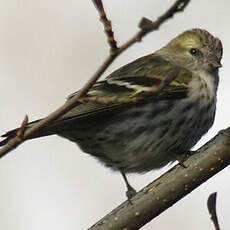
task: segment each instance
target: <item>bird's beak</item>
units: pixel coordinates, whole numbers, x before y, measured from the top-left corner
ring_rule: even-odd
[[[210,63],[210,65],[214,68],[221,68],[222,66],[221,62],[219,61],[213,61],[213,59]]]

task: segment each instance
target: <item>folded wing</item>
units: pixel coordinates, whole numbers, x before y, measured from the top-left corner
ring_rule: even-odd
[[[103,81],[97,82],[91,89],[86,96],[83,104],[75,107],[56,121],[46,127],[33,138],[37,137],[54,134],[63,128],[65,128],[67,124],[70,124],[83,117],[88,118],[98,115],[102,115],[106,112],[116,112],[116,110],[131,106],[136,103],[141,103],[147,100],[152,100],[152,104],[156,100],[169,100],[182,99],[186,97],[188,92],[188,84],[191,78],[191,72],[183,68],[176,66],[159,56],[153,54],[138,59],[122,67],[111,74]],[[17,129],[10,131],[2,136],[7,138],[0,142],[0,145],[4,145],[11,138],[15,135]],[[29,128],[30,127],[40,120],[29,123]],[[75,92],[67,98],[71,98],[79,92]]]

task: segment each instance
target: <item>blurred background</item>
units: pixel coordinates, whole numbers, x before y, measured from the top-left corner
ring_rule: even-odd
[[[19,125],[27,113],[31,121],[45,116],[64,103],[67,95],[81,88],[86,81],[95,71],[107,55],[108,47],[102,26],[98,19],[98,14],[91,1],[77,0],[0,0],[0,103],[1,107],[0,116],[0,134]],[[125,200],[125,188],[124,183],[120,175],[105,168],[93,158],[81,152],[75,144],[56,136],[52,136],[27,142],[0,160],[0,229],[9,230],[67,230],[86,229],[119,204]],[[185,30],[195,27],[205,28],[222,40],[224,48],[223,67],[220,72],[220,82],[218,94],[218,105],[215,123],[213,127],[209,132],[199,143],[196,148],[202,145],[220,130],[230,126],[230,108],[229,104],[230,90],[230,68],[229,64],[230,56],[230,32],[229,28],[230,12],[230,2],[226,0],[192,0],[186,9],[184,13],[177,15],[162,26],[159,31],[152,33],[145,38],[142,43],[135,45],[119,57],[109,69],[106,74],[136,58],[152,52],[166,44],[172,38]],[[206,202],[210,193],[217,191],[218,195],[217,208],[221,229],[226,230],[230,229],[230,204],[229,167],[228,167],[141,229],[147,230],[156,229],[164,230],[170,229],[202,230],[213,229],[206,206]],[[104,0],[108,16],[112,20],[116,38],[119,44],[123,43],[137,31],[137,25],[141,17],[144,16],[154,20],[166,10],[175,1],[171,0],[146,0],[142,1],[134,0]],[[132,185],[139,190],[168,168],[142,175],[130,175],[129,179]]]

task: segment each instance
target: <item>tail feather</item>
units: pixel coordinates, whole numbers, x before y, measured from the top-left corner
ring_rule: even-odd
[[[36,134],[29,138],[30,139],[38,138],[44,136],[52,135],[57,134],[57,135],[61,134],[66,131],[71,130],[72,130],[74,126],[75,130],[76,130],[78,126],[80,127],[81,121],[80,116],[70,116],[72,117],[61,118],[45,127],[40,131],[39,130]],[[8,143],[9,140],[13,138],[17,135],[17,131],[21,128],[17,128],[12,130],[11,130],[2,135],[1,137],[5,138],[4,139],[0,141],[0,146],[2,146]],[[29,123],[26,128],[30,128],[34,125],[42,119],[40,119]],[[86,119],[85,118],[83,115],[82,119]]]
[[[8,143],[9,140],[16,136],[16,134],[19,129],[15,129],[13,130],[12,130],[8,132],[1,136],[2,137],[6,137],[1,141],[0,142],[0,146],[2,146]]]
[[[74,119],[67,119],[63,120],[61,119],[51,124],[46,127],[45,127],[40,131],[38,132],[33,136],[28,139],[40,138],[38,137],[46,136],[50,135],[57,134],[62,131],[66,129],[70,129],[72,128],[72,124],[74,121]],[[0,141],[0,146],[2,146],[8,143],[9,140],[13,138],[17,135],[17,131],[21,128],[17,128],[12,130],[11,130],[2,135],[1,137],[5,138],[4,139]],[[34,125],[42,119],[40,119],[29,123],[27,127],[28,128],[32,127]]]
[[[10,139],[14,138],[17,134],[17,131],[21,128],[18,128],[11,130],[0,136],[4,138],[4,139],[0,141],[0,146],[3,146],[8,143]],[[33,126],[33,125],[39,121],[41,120],[35,120],[37,121],[30,122],[27,127],[29,128]],[[40,136],[32,137],[35,138],[43,135],[38,135]]]
[[[15,135],[18,129],[14,129],[14,130],[9,131],[2,135],[1,137],[8,137],[14,135]]]

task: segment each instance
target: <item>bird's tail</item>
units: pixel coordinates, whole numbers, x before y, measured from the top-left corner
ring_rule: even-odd
[[[16,129],[9,131],[1,136],[1,137],[5,137],[4,138],[1,142],[0,140],[0,146],[3,146],[8,143],[8,142],[11,138],[15,137],[18,130],[19,129]]]
[[[1,137],[5,138],[4,139],[0,141],[0,146],[2,146],[8,143],[10,139],[14,138],[17,134],[17,133],[20,128],[16,128],[16,129],[11,130],[2,135]],[[44,129],[44,131],[41,131],[39,132],[35,135],[27,139],[32,139],[44,136],[51,135],[54,133],[50,133]],[[27,125],[27,129],[32,127],[34,125],[42,119],[31,122]]]

